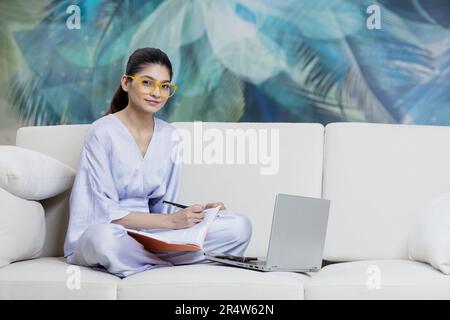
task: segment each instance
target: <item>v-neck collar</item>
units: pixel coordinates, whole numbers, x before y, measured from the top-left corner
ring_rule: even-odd
[[[142,161],[145,160],[150,150],[156,134],[157,132],[157,120],[156,116],[153,116],[154,124],[154,126],[152,136],[148,145],[146,151],[143,156],[142,154],[138,144],[136,140],[130,131],[128,127],[124,124],[120,118],[113,114],[109,114],[116,119],[125,130],[133,142]]]

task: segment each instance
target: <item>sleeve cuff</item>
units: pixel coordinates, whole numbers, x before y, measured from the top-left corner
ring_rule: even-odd
[[[112,221],[120,219],[130,214],[130,211],[126,209],[116,208],[112,210],[110,210],[110,212],[108,222],[111,223]]]

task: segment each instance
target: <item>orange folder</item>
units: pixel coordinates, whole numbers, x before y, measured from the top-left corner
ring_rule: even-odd
[[[218,205],[218,207],[205,210],[205,218],[199,223],[187,229],[173,230],[165,230],[162,234],[160,233],[152,234],[152,232],[139,231],[132,229],[127,229],[128,234],[143,245],[146,250],[150,252],[184,251],[198,251],[203,249],[203,243],[208,229],[211,224],[217,215],[220,208]]]
[[[170,243],[153,238],[149,235],[143,235],[139,233],[131,231],[132,230],[127,230],[128,234],[143,245],[146,250],[152,252],[178,251],[197,251],[202,250],[202,247],[196,245],[190,244],[176,244]]]

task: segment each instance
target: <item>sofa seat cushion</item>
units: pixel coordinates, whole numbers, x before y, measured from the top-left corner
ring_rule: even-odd
[[[213,264],[190,265],[169,267],[153,269],[124,278],[119,284],[118,291],[118,299],[149,299],[153,300],[162,299],[210,299],[214,300],[225,299],[293,299],[303,300],[304,296],[304,283],[310,278],[304,274],[289,272],[273,272],[269,273]]]
[[[40,258],[38,259],[15,262],[0,269],[0,299],[99,299],[116,299],[117,284],[120,280],[120,278],[104,272],[92,270],[93,269],[71,265],[65,262],[64,258]],[[80,279],[79,283],[76,279]]]
[[[450,276],[446,275],[426,264],[408,260],[369,260],[332,264],[325,267],[312,277],[305,287],[305,299],[355,299],[359,300],[368,299],[437,299],[450,299]]]

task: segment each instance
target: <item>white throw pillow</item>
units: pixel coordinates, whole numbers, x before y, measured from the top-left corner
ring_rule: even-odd
[[[415,260],[427,263],[446,274],[450,274],[450,192],[436,198],[432,203],[419,218],[412,231],[409,236],[408,249],[409,247],[409,258]]]
[[[46,234],[46,230],[44,210],[42,206],[39,202],[25,200],[15,196],[0,188],[0,267],[15,261],[29,259],[38,257],[41,253],[44,243]]]
[[[31,200],[40,200],[52,197],[61,193],[69,189],[73,183],[76,171],[63,163],[51,157],[39,152],[19,147],[2,145],[0,148],[0,187],[13,194],[21,198]]]

